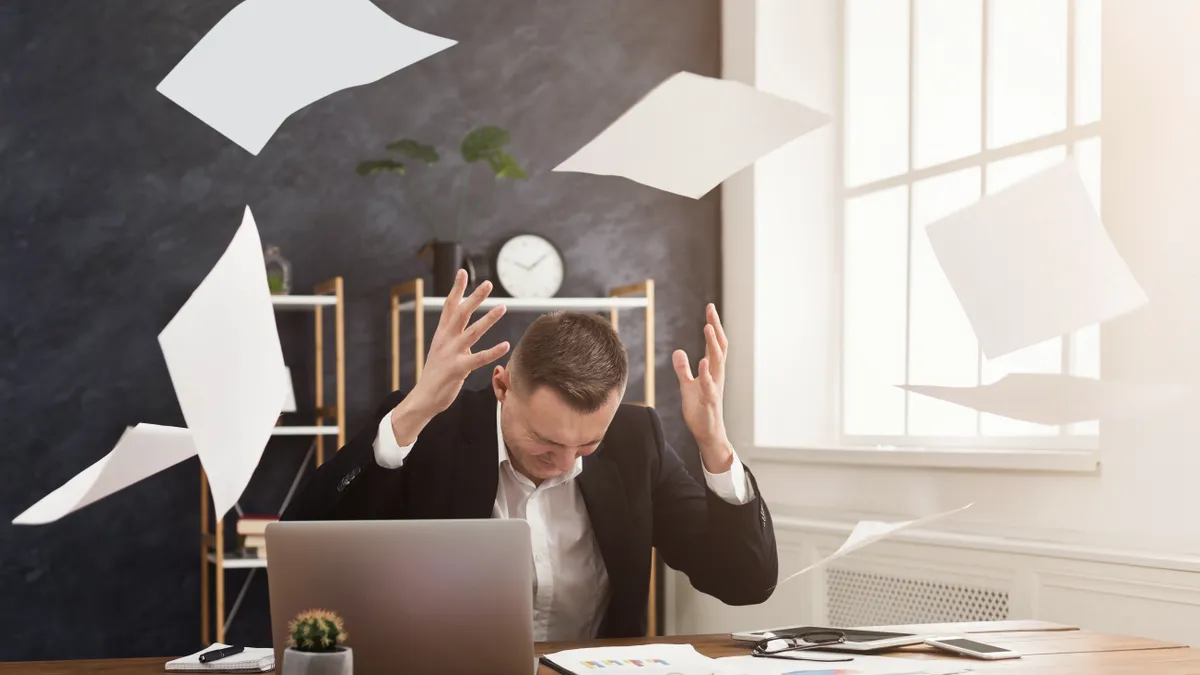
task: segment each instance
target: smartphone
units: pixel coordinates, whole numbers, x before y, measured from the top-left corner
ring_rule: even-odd
[[[989,660],[1020,658],[1021,654],[1015,651],[956,636],[926,638],[925,643],[931,646],[974,658]]]

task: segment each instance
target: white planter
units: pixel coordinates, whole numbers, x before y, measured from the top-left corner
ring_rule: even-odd
[[[353,675],[353,657],[351,648],[339,647],[333,652],[309,652],[299,651],[290,647],[285,650],[281,675]]]

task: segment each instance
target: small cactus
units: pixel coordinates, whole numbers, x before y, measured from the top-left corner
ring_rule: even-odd
[[[318,609],[301,612],[289,624],[290,637],[289,645],[297,650],[307,652],[332,652],[345,641],[348,635],[344,628],[342,618],[334,612]]]

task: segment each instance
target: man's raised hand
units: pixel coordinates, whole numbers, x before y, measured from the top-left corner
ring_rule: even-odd
[[[505,305],[498,305],[472,324],[468,324],[473,313],[489,295],[493,285],[486,280],[469,296],[463,297],[467,281],[467,273],[461,269],[456,276],[454,286],[445,301],[420,379],[409,394],[393,412],[392,426],[400,445],[408,445],[431,418],[448,408],[458,396],[466,378],[472,371],[492,363],[509,351],[509,342],[503,342],[483,351],[473,352],[472,348],[480,339],[505,313]]]

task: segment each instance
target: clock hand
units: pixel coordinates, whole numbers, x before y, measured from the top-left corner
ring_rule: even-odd
[[[526,269],[531,271],[535,267],[539,265],[549,254],[544,254],[536,261]]]

